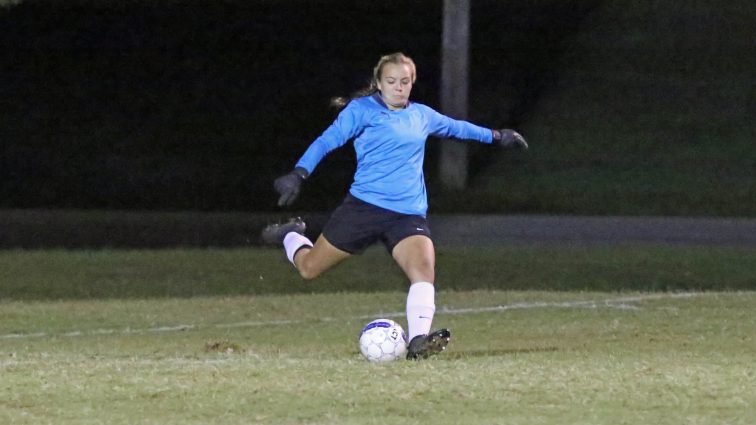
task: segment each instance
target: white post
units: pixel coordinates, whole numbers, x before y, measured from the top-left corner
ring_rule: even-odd
[[[470,0],[444,0],[443,19],[441,79],[441,105],[442,113],[456,119],[467,119],[468,109],[469,30],[470,16]],[[440,160],[440,176],[442,184],[445,189],[463,189],[467,186],[468,163],[468,149],[466,144],[448,140],[442,141]]]

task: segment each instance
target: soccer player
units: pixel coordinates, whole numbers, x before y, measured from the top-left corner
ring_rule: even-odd
[[[296,217],[286,223],[269,225],[263,231],[262,238],[268,244],[283,244],[287,257],[304,279],[313,279],[351,255],[360,254],[370,245],[378,241],[382,242],[408,278],[410,284],[406,302],[409,344],[407,359],[425,358],[445,350],[451,334],[446,328],[431,332],[435,308],[435,252],[426,218],[427,198],[423,172],[423,163],[426,139],[430,136],[468,140],[510,148],[527,149],[528,145],[520,134],[510,129],[494,130],[444,116],[429,107],[409,100],[411,90],[416,80],[416,66],[409,57],[399,52],[382,56],[374,69],[371,84],[350,99],[337,98],[343,108],[333,123],[309,146],[292,171],[274,180],[274,188],[280,195],[278,206],[287,206],[294,202],[303,183],[327,154],[352,140],[356,154],[357,164],[354,180],[344,200],[333,212],[314,244],[304,235],[305,223]]]

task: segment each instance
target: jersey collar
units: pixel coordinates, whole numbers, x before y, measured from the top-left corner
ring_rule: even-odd
[[[385,108],[391,111],[391,110],[383,100],[380,91],[375,91],[372,95],[373,99]],[[406,109],[410,106],[411,102],[412,101],[408,101],[404,108],[401,109]]]

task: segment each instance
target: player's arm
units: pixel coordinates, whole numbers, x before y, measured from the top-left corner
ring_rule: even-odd
[[[514,130],[510,129],[488,129],[463,120],[456,120],[432,110],[429,110],[429,120],[430,134],[437,137],[444,138],[453,138],[463,140],[472,140],[507,148],[514,148],[527,149],[528,145],[523,136]]]
[[[302,184],[314,170],[319,163],[328,153],[341,146],[358,134],[361,127],[361,113],[354,101],[341,111],[336,119],[308,148],[299,160],[292,171],[274,180],[274,188],[279,195],[278,206],[287,206],[292,204],[298,196]]]

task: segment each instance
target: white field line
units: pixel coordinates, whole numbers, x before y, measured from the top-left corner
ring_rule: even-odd
[[[645,301],[665,299],[676,299],[691,298],[703,295],[703,293],[671,293],[651,294],[610,298],[599,300],[583,300],[560,302],[526,302],[486,307],[462,308],[437,308],[437,314],[452,315],[474,314],[518,310],[548,308],[561,308],[570,309],[581,308],[637,309],[641,309],[636,304]],[[218,329],[260,327],[290,325],[313,321],[309,319],[303,320],[250,321],[207,325],[184,324],[136,329],[129,328],[113,329],[98,329],[86,331],[77,330],[59,333],[36,332],[32,333],[13,333],[0,335],[0,339],[23,339],[53,337],[70,337],[108,335],[122,335],[173,332],[187,331],[203,328],[214,328]],[[328,317],[318,318],[319,322],[331,322],[349,320],[371,320],[379,317],[388,318],[403,317],[406,312],[383,312],[375,314],[358,316],[350,318],[338,318]]]

